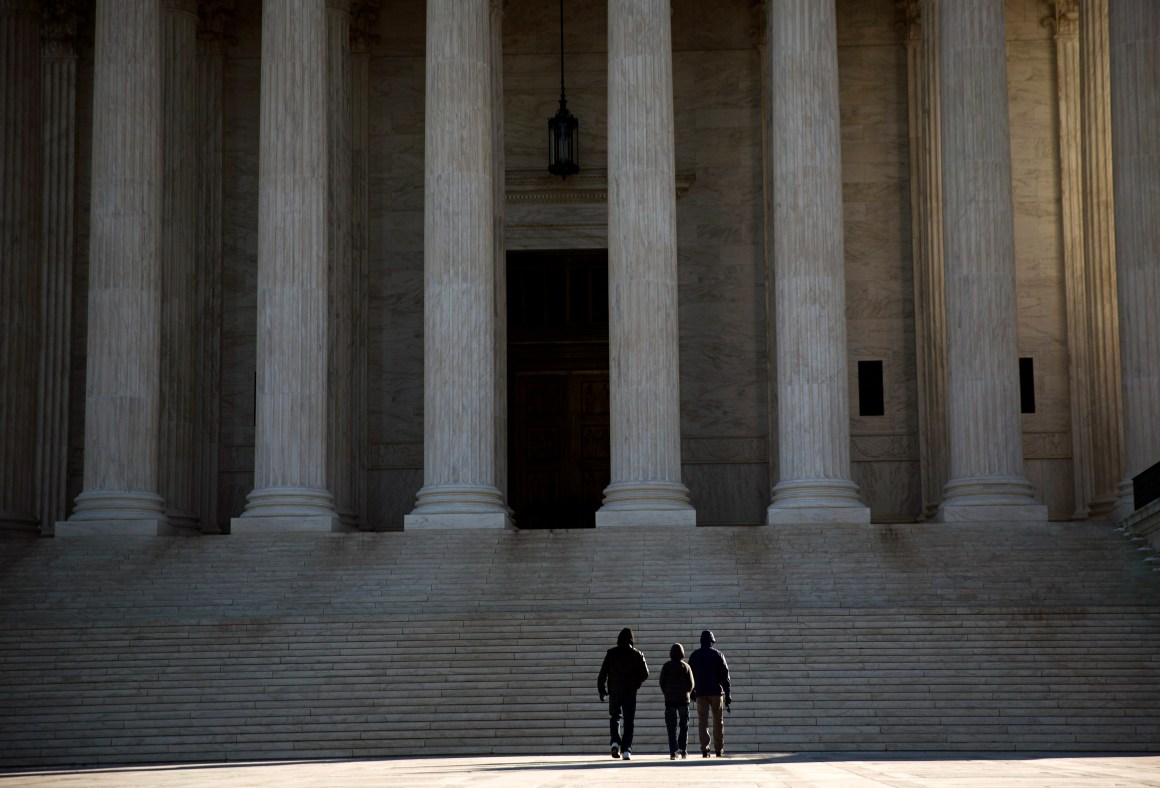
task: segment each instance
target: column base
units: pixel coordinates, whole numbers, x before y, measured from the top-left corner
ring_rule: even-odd
[[[933,522],[949,523],[958,522],[1047,522],[1047,508],[1034,499],[1030,483],[1021,477],[1007,476],[988,476],[984,477],[965,477],[952,480],[946,484],[944,500]]]
[[[349,530],[343,526],[339,517],[335,514],[330,515],[292,516],[245,516],[231,519],[230,535],[249,534],[298,533],[306,532],[313,533],[337,533]]]
[[[38,534],[41,530],[39,519],[34,515],[8,511],[0,511],[0,530],[22,532],[32,534]]]
[[[806,523],[829,524],[870,524],[870,510],[858,496],[858,485],[849,479],[821,478],[798,478],[779,482],[773,489],[772,501],[767,509],[766,525],[786,525]]]
[[[166,536],[187,533],[186,531],[174,531],[166,519],[111,519],[107,520],[91,519],[80,520],[70,519],[71,520],[56,522],[54,528],[54,536],[66,538],[76,536]]]
[[[96,490],[82,492],[76,499],[74,512],[66,522],[70,523],[93,522],[105,523],[146,521],[168,523],[162,496],[152,492],[125,490]]]
[[[247,518],[285,520],[323,518],[338,518],[331,495],[326,489],[298,487],[268,487],[254,490],[248,494],[245,510],[241,518],[234,518],[233,522]]]
[[[445,483],[425,486],[418,492],[415,509],[404,517],[404,530],[447,529],[510,528],[514,527],[508,508],[503,503],[502,495],[495,486],[486,485]]]

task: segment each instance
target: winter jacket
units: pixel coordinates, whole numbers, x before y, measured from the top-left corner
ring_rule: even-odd
[[[711,645],[704,645],[691,654],[688,663],[692,670],[695,682],[695,695],[708,697],[724,695],[729,697],[730,691],[730,680],[729,669],[724,655]]]
[[[621,695],[635,694],[650,674],[643,653],[627,643],[621,643],[607,651],[598,678],[598,690],[600,694]]]
[[[694,688],[694,675],[688,664],[678,657],[667,662],[662,666],[659,683],[664,696],[666,706],[682,706],[690,703],[690,694]]]

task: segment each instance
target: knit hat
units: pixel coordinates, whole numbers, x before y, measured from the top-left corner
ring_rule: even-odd
[[[700,641],[702,647],[706,647],[715,643],[715,638],[712,632],[708,630],[705,630],[701,632]]]
[[[620,631],[617,640],[617,645],[627,645],[631,646],[634,645],[634,638],[632,630],[626,627]]]
[[[670,653],[670,659],[677,660],[683,658],[684,654],[683,646],[679,643],[675,643],[671,646]]]

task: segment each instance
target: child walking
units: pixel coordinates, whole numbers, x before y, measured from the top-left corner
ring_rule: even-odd
[[[694,680],[692,671],[689,665],[683,661],[684,649],[680,643],[674,643],[670,650],[670,660],[662,666],[659,682],[665,699],[665,716],[671,760],[687,757],[687,747],[690,695],[694,688]]]

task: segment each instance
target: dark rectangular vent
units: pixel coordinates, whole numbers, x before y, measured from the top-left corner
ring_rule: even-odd
[[[871,361],[858,361],[858,382],[859,416],[879,416],[884,415],[884,396],[883,363],[880,359]]]

